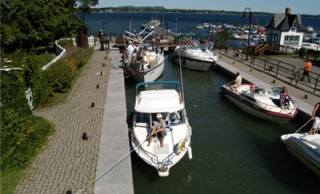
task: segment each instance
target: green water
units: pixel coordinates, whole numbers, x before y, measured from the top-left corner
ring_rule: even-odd
[[[282,134],[291,133],[300,128],[303,124],[292,121],[284,125],[274,124],[254,117],[245,113],[225,98],[220,95],[220,85],[231,81],[216,71],[200,72],[182,69],[184,91],[188,117],[193,130],[192,141],[192,149],[193,157],[190,161],[187,155],[171,169],[169,177],[159,177],[157,171],[141,160],[135,153],[131,154],[135,193],[183,193],[187,194],[214,193],[257,193],[261,194],[278,193],[284,194],[303,193],[313,194],[320,193],[320,178],[289,152],[279,139]],[[164,73],[160,80],[175,80],[180,81],[179,66],[166,60]],[[135,94],[135,84],[132,80],[126,79],[126,92],[128,112],[132,112]]]

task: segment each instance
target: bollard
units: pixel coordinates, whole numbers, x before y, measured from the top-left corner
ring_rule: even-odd
[[[93,108],[95,105],[93,101],[91,104],[91,108]]]
[[[82,140],[88,140],[88,137],[86,132],[84,132],[82,138]]]

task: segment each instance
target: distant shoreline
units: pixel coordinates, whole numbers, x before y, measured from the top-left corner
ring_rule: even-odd
[[[155,13],[153,12],[162,13],[189,13],[210,14],[243,14],[243,12],[235,11],[215,10],[200,10],[188,9],[184,10],[180,9],[167,9],[163,7],[140,7],[128,6],[125,6],[121,7],[109,7],[95,8],[91,8],[93,12],[112,12],[121,13],[126,12],[133,13],[131,12],[144,13],[149,13],[147,12]],[[264,12],[251,12],[252,14],[259,15],[272,15],[276,13]],[[320,15],[300,14],[294,14],[296,15],[300,15],[306,17],[311,17],[320,18]]]

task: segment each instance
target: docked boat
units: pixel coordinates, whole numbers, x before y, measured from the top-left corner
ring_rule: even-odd
[[[320,176],[320,134],[309,135],[308,133],[293,133],[291,134],[286,134],[281,136],[281,141],[285,144],[286,144],[288,150],[308,167],[319,176]]]
[[[209,51],[204,43],[200,44],[195,34],[180,34],[179,36],[180,46],[176,47],[171,55],[171,60],[176,63],[180,65],[180,62],[182,67],[194,70],[202,71],[206,71],[211,67],[215,65],[218,59],[218,55],[213,51]],[[189,40],[190,44],[185,44],[185,43],[188,39]]]
[[[131,62],[127,62],[130,60],[125,60],[125,68],[131,75],[133,79],[137,82],[150,82],[154,81],[159,78],[162,74],[164,70],[165,60],[164,56],[164,52],[159,48],[157,43],[156,43],[154,38],[146,39],[151,36],[153,32],[151,32],[142,39],[140,37],[141,32],[138,36],[132,37],[126,36],[126,39],[132,41],[139,41],[140,45],[139,49],[134,52],[132,56]]]
[[[225,96],[228,99],[235,104],[244,111],[257,117],[271,121],[277,123],[286,123],[292,119],[296,116],[298,112],[297,108],[291,102],[283,108],[280,107],[280,93],[283,87],[271,87],[271,90],[265,89],[267,88],[258,87],[253,84],[245,83],[238,87],[236,91],[231,91],[229,84],[224,84],[226,85],[221,86],[221,94]]]
[[[137,93],[135,101],[134,110],[130,116],[130,120],[131,126],[129,126],[130,132],[131,145],[139,157],[148,164],[153,167],[158,171],[159,176],[168,176],[170,168],[177,164],[185,155],[188,151],[189,160],[192,158],[191,143],[192,128],[189,124],[185,107],[185,105],[180,85],[180,83],[175,81],[160,81],[156,82],[137,83],[136,87],[136,93]],[[157,114],[161,114],[166,124],[165,130],[166,134],[164,138],[162,147],[161,147],[159,138],[155,136],[148,146],[148,141],[151,135],[152,128]],[[148,84],[148,88],[153,87],[159,87],[159,88],[137,92],[143,87]]]

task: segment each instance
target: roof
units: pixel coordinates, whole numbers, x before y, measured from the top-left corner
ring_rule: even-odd
[[[151,22],[148,23],[144,24],[143,23],[142,27],[145,28],[149,31],[153,31],[156,36],[162,33],[164,35],[171,37],[176,37],[177,35],[177,34],[171,31],[160,27],[156,25],[152,25],[154,24]]]
[[[282,31],[289,31],[293,25],[294,23],[294,21],[296,21],[297,29],[298,32],[304,32],[308,30],[301,24],[301,15],[291,14],[274,14],[272,19],[271,24],[270,24],[266,27],[270,29],[270,28]]]

